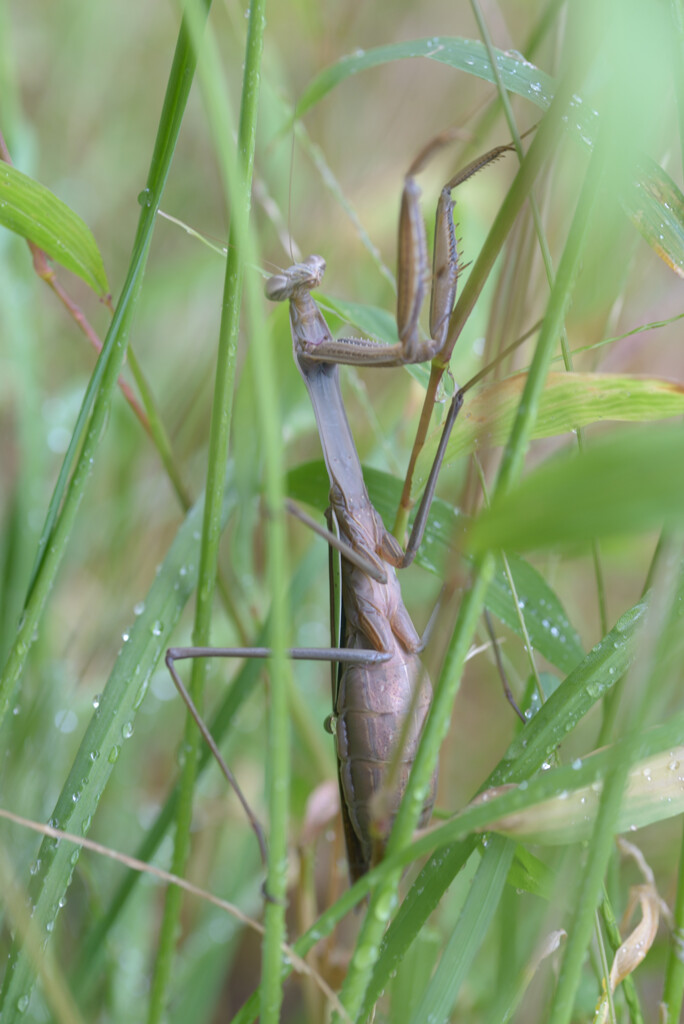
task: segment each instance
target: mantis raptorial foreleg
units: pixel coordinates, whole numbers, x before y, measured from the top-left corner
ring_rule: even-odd
[[[459,270],[457,245],[454,228],[452,191],[480,170],[514,148],[511,144],[496,147],[472,162],[452,177],[443,187],[437,204],[432,271],[430,267],[425,226],[419,203],[421,191],[415,179],[438,147],[446,143],[441,137],[424,148],[407,172],[402,194],[398,240],[397,285],[397,328],[400,341],[394,345],[387,345],[370,339],[354,337],[333,338],[320,312],[316,315],[313,300],[306,301],[305,293],[319,286],[326,268],[325,260],[320,256],[313,256],[270,278],[266,285],[266,296],[273,301],[290,300],[292,331],[297,333],[302,354],[313,360],[365,367],[391,367],[428,361],[437,357],[444,346],[449,319],[454,304]],[[431,285],[430,338],[420,337],[419,316]]]

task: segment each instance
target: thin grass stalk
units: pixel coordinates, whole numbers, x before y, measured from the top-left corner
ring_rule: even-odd
[[[71,980],[72,988],[84,998],[99,978],[99,965],[104,952],[104,943],[136,889],[141,876],[138,872],[130,871],[117,887],[106,910],[83,939],[84,953]],[[261,663],[247,658],[223,697],[209,723],[209,731],[219,745],[229,736],[230,729],[243,702],[253,694],[263,671]],[[145,862],[152,860],[162,841],[173,825],[178,794],[177,786],[171,792],[134,854],[137,860]],[[289,603],[296,608],[306,596],[313,567],[313,552],[299,563],[293,576],[288,596]],[[256,646],[267,646],[271,633],[270,616],[253,639]],[[198,777],[215,761],[208,747],[203,745],[199,758]],[[303,731],[298,730],[301,743],[306,744],[311,727],[307,723]],[[317,757],[312,747],[312,758]]]
[[[58,1024],[85,1024],[83,1020],[52,952],[44,949],[42,931],[32,917],[25,892],[14,875],[13,869],[4,846],[0,844],[0,883],[2,887],[3,899],[12,919],[15,932],[31,959],[35,973],[40,976],[47,1003],[50,1007]],[[29,997],[25,996],[24,1012],[28,1007]]]
[[[147,418],[149,433],[169,480],[183,510],[187,513],[192,503],[192,499],[183,482],[180,471],[176,463],[170,440],[152,391],[136,355],[132,348],[128,349],[128,363],[137,386]]]
[[[478,0],[470,0],[472,9],[489,56],[503,110],[517,150],[518,156],[522,159],[522,150],[520,138],[510,102],[498,65],[486,22],[481,12]],[[538,205],[534,195],[530,192],[529,203],[549,287],[553,288],[554,278],[553,264]],[[592,554],[602,635],[608,631],[604,578],[600,560],[598,541],[592,541]],[[572,356],[568,344],[567,334],[563,324],[560,334],[561,351],[566,372],[573,369]],[[575,430],[578,449],[583,451],[583,431],[579,427]]]
[[[675,91],[679,128],[680,155],[683,169],[684,167],[684,66],[681,59],[682,49],[684,45],[684,12],[682,6],[682,0],[670,0],[669,6],[673,32],[672,39],[672,70],[675,82]]]
[[[576,896],[576,911],[568,931],[568,937],[560,975],[549,1015],[549,1024],[568,1024],[572,1017],[575,998],[587,950],[595,924],[595,909],[609,860],[613,851],[614,824],[620,809],[627,772],[626,766],[619,766],[605,779],[599,810],[587,860],[583,867],[580,886]]]
[[[666,1009],[666,1024],[679,1024],[684,996],[684,830],[680,848],[679,872],[677,892],[673,915],[674,919],[666,972],[663,997],[663,1002]]]
[[[277,393],[267,341],[269,336],[262,309],[262,296],[255,276],[248,275],[245,288],[250,334],[250,353],[260,369],[255,375],[258,412],[264,440],[265,476],[265,498],[270,520],[268,551],[268,575],[272,597],[271,612],[270,708],[268,732],[268,758],[267,775],[270,828],[267,888],[269,899],[266,904],[260,1000],[260,1020],[277,1023],[282,999],[282,942],[284,938],[287,876],[287,827],[289,811],[289,730],[287,708],[287,688],[289,668],[285,653],[288,634],[286,591],[288,577],[285,536],[281,435]],[[219,93],[206,88],[205,99],[222,166],[230,172],[232,157],[225,128],[229,114]],[[251,4],[246,66],[258,69],[265,18],[265,0]],[[242,109],[251,108],[256,113],[258,76],[246,77]],[[259,263],[253,240],[246,222],[241,240],[248,263]],[[211,81],[210,67],[219,68],[217,52],[208,46],[204,54],[207,67],[207,81]]]
[[[220,515],[230,434],[237,349],[246,255],[256,131],[256,121],[264,22],[263,0],[257,0],[250,6],[238,136],[238,157],[231,159],[225,146],[218,146],[227,200],[231,215],[210,433],[207,476],[196,607],[192,641],[194,646],[209,646],[221,530]],[[172,872],[183,876],[190,847],[190,830],[201,737],[192,719],[188,714],[183,742],[184,762],[179,787]],[[170,888],[167,893],[148,1013],[149,1024],[158,1024],[164,1013],[171,976],[182,895],[179,889]],[[229,105],[215,100],[224,93],[219,62],[215,60],[202,68],[202,81],[205,103],[216,112],[221,107],[221,118],[210,118],[217,140],[226,132],[231,138]],[[189,691],[195,704],[200,709],[207,668],[207,659],[193,659]],[[203,47],[200,35],[202,26],[199,6],[196,2],[188,7],[187,16],[195,48],[206,58],[210,47]]]
[[[144,202],[139,221],[131,260],[121,296],[85,396],[55,493],[64,484],[65,470],[79,448],[85,430],[85,438],[66,489],[61,512],[55,514],[54,528],[49,532],[49,543],[40,562],[14,645],[7,660],[0,683],[0,728],[14,699],[24,665],[66,548],[105,427],[109,409],[125,354],[133,313],[137,303],[158,209],[171,162],[194,72],[194,61],[185,32],[181,30],[178,41],[149,172]],[[85,426],[91,401],[92,414],[86,430]],[[211,0],[202,0],[205,15]]]
[[[524,644],[525,651],[541,704],[546,700],[535,658],[533,646],[531,642],[523,612],[508,558],[505,552],[501,552],[504,571],[510,589],[513,596]],[[490,506],[490,501],[485,476],[476,454],[474,458],[478,471],[486,508]]]
[[[603,896],[600,907],[600,913],[613,956],[622,944],[622,940],[612,904],[604,887]],[[644,1018],[637,993],[633,975],[629,974],[621,982],[622,991],[630,1013],[631,1024],[644,1024]],[[608,977],[610,970],[606,970],[603,976]]]
[[[590,955],[592,962],[596,968],[595,972],[598,979],[609,977],[610,970],[606,945],[601,928],[598,910],[594,910],[594,924],[595,946],[590,951]],[[613,998],[613,993],[609,987],[607,991],[608,1007],[608,1017],[610,1022],[615,1022],[615,1010]]]
[[[286,596],[287,571],[283,514],[284,486],[282,477],[281,438],[277,393],[266,343],[268,337],[262,311],[262,298],[256,278],[248,275],[245,290],[251,335],[250,353],[257,361],[259,373],[255,375],[258,407],[265,444],[265,495],[271,522],[268,550],[268,572],[272,595],[271,626],[271,692],[268,746],[268,799],[271,825],[269,843],[268,893],[270,898],[266,905],[264,950],[261,993],[261,1020],[277,1022],[282,998],[281,983],[283,972],[281,943],[285,932],[287,821],[289,806],[289,738],[286,686],[289,668],[285,655],[285,647],[288,634]],[[206,106],[223,172],[231,186],[231,194],[239,183],[239,169],[235,165],[229,134],[230,112],[222,92],[211,87],[220,77],[220,62],[210,38],[203,46],[203,61],[200,72]],[[264,24],[264,2],[251,6],[251,22],[246,65],[257,72]],[[258,264],[258,259],[244,209],[233,206],[232,217],[247,263]],[[242,109],[248,119],[250,110],[256,111],[258,74],[246,75]]]
[[[666,970],[663,997],[666,1015],[666,1024],[678,1024],[684,1000],[684,830],[680,846],[679,872],[676,898],[674,908],[674,920]],[[679,137],[682,167],[684,167],[684,70],[681,59],[681,48],[684,42],[684,16],[681,0],[670,0],[670,10],[673,29],[673,40],[672,61],[679,126]],[[666,544],[667,537],[660,536],[646,585],[650,584],[651,576],[655,573],[659,555]]]
[[[137,231],[124,288],[94,374],[99,386],[85,442],[68,488],[61,514],[57,520],[51,543],[39,571],[14,648],[10,655],[1,689],[0,716],[5,713],[19,679],[31,641],[72,529],[80,502],[104,427],[111,398],[117,385],[119,368],[124,357],[131,317],[138,297],[155,218],[170,166],[194,72],[195,63],[186,33],[181,29],[176,48],[148,177],[148,188]],[[0,998],[0,1012],[8,1024],[18,1013],[19,1002],[30,990],[34,977],[33,970],[22,951],[15,945]],[[78,440],[78,426],[71,441]],[[80,416],[88,405],[86,397]]]

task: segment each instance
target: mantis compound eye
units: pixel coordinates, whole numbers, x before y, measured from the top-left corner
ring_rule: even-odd
[[[265,287],[265,297],[271,301],[283,301],[289,298],[291,294],[291,283],[289,279],[285,274],[271,276],[266,282]]]

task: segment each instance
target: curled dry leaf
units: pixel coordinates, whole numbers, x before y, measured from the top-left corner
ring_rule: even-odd
[[[636,969],[643,960],[654,942],[658,928],[661,910],[665,910],[669,917],[669,908],[665,907],[655,887],[653,873],[639,848],[624,840],[618,840],[618,845],[623,855],[633,858],[637,864],[645,880],[645,883],[630,888],[628,901],[621,924],[621,932],[627,926],[637,905],[641,907],[641,919],[625,941],[620,945],[615,954],[609,977],[610,993],[614,992],[619,984]],[[604,980],[604,992],[597,1007],[594,1020],[596,1024],[603,1024],[608,1020],[609,1002]]]
[[[638,903],[641,908],[641,919],[633,931],[616,951],[609,977],[610,992],[614,992],[619,984],[639,966],[652,946],[658,929],[660,910],[660,900],[654,887],[650,883],[631,887],[628,903],[623,922],[628,921]],[[603,1024],[608,1020],[609,1004],[604,981],[604,993],[598,1004],[594,1020],[596,1024]]]

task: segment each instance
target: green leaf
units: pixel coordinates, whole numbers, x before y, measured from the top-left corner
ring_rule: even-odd
[[[109,288],[101,255],[91,231],[77,214],[45,187],[7,163],[0,162],[0,224],[30,241],[46,252],[57,263],[76,274],[100,296],[108,294]]]
[[[598,811],[603,785],[596,781],[578,788],[563,790],[552,798],[535,803],[520,811],[498,819],[489,825],[491,829],[521,841],[544,845],[563,845],[590,839]],[[680,814],[684,812],[684,791],[681,781],[684,746],[668,748],[634,764],[629,772],[615,829],[616,833],[632,831]],[[491,799],[508,788],[488,790],[487,798]],[[563,778],[568,778],[567,769],[563,769]]]
[[[434,37],[378,47],[367,51],[357,51],[325,69],[311,82],[298,103],[294,116],[301,117],[337,85],[350,76],[395,60],[421,57],[431,59],[495,84],[495,79],[485,45],[478,40],[444,37]],[[641,157],[637,177],[619,196],[626,213],[651,247],[680,276],[684,276],[684,198],[675,184],[663,170],[646,157]],[[543,110],[548,109],[556,88],[554,79],[516,53],[495,50],[497,66],[506,89],[529,100]],[[577,136],[583,145],[590,148],[593,144],[599,119],[597,113],[579,96],[573,96],[571,111],[565,118],[568,130]]]
[[[641,156],[638,180],[631,182],[627,195],[623,200],[633,222],[650,246],[680,277],[684,275],[682,256],[684,252],[684,197],[676,185],[661,167],[649,158]]]
[[[640,378],[624,375],[581,373],[549,373],[539,406],[532,437],[536,439],[568,433],[579,427],[606,420],[641,422],[660,420],[684,414],[684,387],[669,380]],[[522,373],[501,381],[484,385],[468,396],[450,438],[446,454],[447,463],[484,445],[489,447],[504,444],[510,434],[527,376]],[[433,460],[441,432],[441,428],[430,437],[419,460],[416,478],[418,486],[426,477]]]
[[[587,451],[581,454],[575,452],[551,459],[506,494],[497,495],[490,509],[483,512],[470,528],[468,544],[471,553],[494,548],[537,549],[559,544],[585,542],[594,538],[630,534],[664,527],[680,529],[684,518],[684,436],[681,426],[670,428],[660,427],[628,432],[592,442]]]
[[[412,1020],[412,1024],[428,1021],[440,1024],[449,1020],[461,985],[467,977],[469,969],[486,935],[498,906],[516,846],[495,836],[490,841],[479,866],[462,912],[448,942],[425,995]]]
[[[311,82],[297,104],[295,117],[300,118],[336,86],[350,76],[392,61],[409,58],[425,57],[458,69],[495,84],[495,80],[485,46],[481,41],[461,38],[433,37],[377,47],[366,51],[358,50],[326,68]],[[507,54],[497,49],[497,62],[506,87],[510,90],[545,108],[549,107],[556,85],[552,78],[517,54]]]

